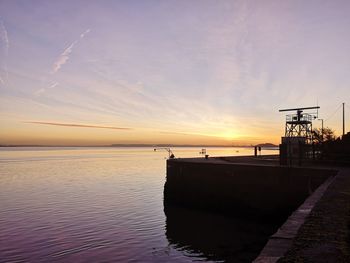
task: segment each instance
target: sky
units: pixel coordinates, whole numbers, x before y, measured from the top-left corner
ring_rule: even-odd
[[[0,0],[0,144],[83,145],[102,145],[126,143],[165,144],[246,145],[269,142],[278,144],[284,132],[285,114],[277,111],[286,108],[321,106],[318,117],[324,119],[324,125],[333,128],[339,136],[342,132],[342,113],[341,104],[345,102],[347,132],[350,125],[350,1],[297,0],[213,1],[198,0],[130,1],[82,1]],[[313,121],[313,127],[320,127],[321,121]]]

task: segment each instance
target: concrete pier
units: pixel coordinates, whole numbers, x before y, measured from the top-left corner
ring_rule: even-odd
[[[350,196],[349,192],[350,180],[350,168],[320,166],[298,167],[279,166],[277,156],[253,157],[241,157],[193,158],[167,160],[167,179],[164,189],[164,198],[165,206],[174,205],[218,212],[222,214],[233,215],[233,224],[237,217],[250,222],[273,223],[275,230],[266,236],[260,237],[260,243],[265,238],[267,244],[255,249],[260,252],[250,258],[256,262],[291,262],[300,261],[314,262],[322,258],[326,259],[319,262],[349,262],[350,258],[349,232],[350,220]]]
[[[328,178],[336,174],[336,170],[326,169],[281,166],[270,158],[266,157],[265,162],[260,158],[244,157],[205,158],[172,159],[167,161],[167,178],[164,190],[164,202],[191,207],[245,217],[258,217],[262,219],[274,220],[283,222],[293,211],[299,207],[310,194],[314,191]]]

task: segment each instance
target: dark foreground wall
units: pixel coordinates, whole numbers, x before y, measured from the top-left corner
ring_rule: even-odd
[[[254,217],[273,219],[278,221],[283,220],[293,211],[321,184],[330,176],[335,175],[334,170],[304,168],[245,164],[223,163],[208,160],[200,162],[183,159],[167,160],[167,178],[164,190],[164,203],[173,204],[221,212],[237,216],[250,217]]]

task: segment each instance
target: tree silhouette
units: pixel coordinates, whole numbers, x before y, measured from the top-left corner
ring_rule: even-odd
[[[320,128],[313,129],[313,134],[314,142],[316,143],[320,143],[329,141],[333,141],[337,138],[336,137],[334,133],[334,132],[335,131],[328,127],[324,128],[322,133],[322,129]]]

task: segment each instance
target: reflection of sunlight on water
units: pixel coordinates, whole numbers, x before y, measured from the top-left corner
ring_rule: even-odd
[[[53,260],[69,261],[80,260],[99,261],[103,260],[120,261],[134,260],[139,261],[166,261],[191,262],[194,255],[198,259],[209,258],[201,252],[178,249],[169,242],[165,234],[166,220],[163,209],[163,189],[165,181],[166,152],[154,152],[152,148],[87,148],[49,148],[45,147],[11,148],[1,147],[0,152],[0,237],[7,242],[1,242],[0,253],[3,261],[26,261],[45,262]],[[190,147],[186,148],[172,148],[176,156],[183,157],[200,156],[201,147]],[[236,148],[206,148],[209,155],[235,155]],[[251,149],[240,149],[239,153],[252,155]]]

